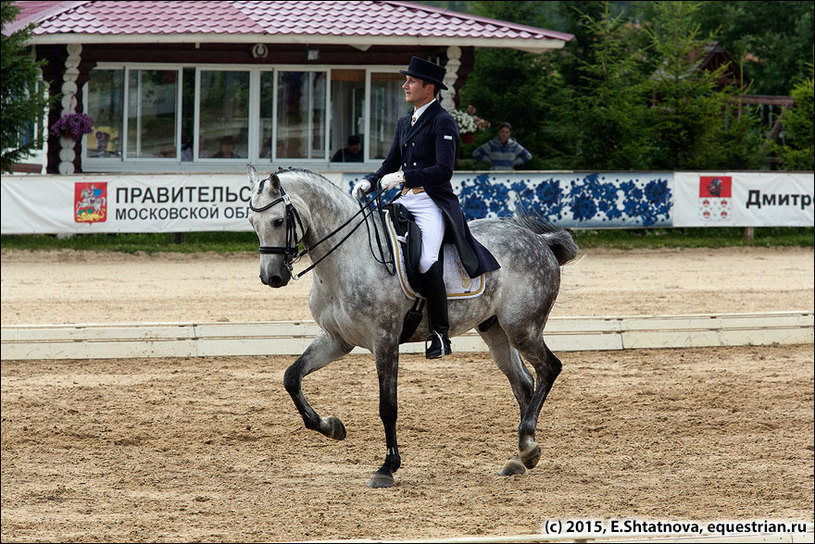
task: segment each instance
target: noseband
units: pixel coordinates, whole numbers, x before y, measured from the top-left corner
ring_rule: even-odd
[[[298,239],[297,232],[298,225],[301,233],[305,234],[299,214],[291,201],[290,196],[286,194],[281,185],[280,190],[281,196],[268,204],[259,208],[254,206],[250,203],[249,208],[255,212],[263,212],[282,202],[285,204],[286,238],[286,246],[259,246],[259,254],[284,254],[284,263],[290,272],[293,270],[293,265],[308,251],[302,249],[301,239]]]

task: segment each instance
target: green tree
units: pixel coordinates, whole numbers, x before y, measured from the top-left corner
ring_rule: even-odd
[[[594,33],[596,29],[585,23],[589,21],[599,21],[609,17],[616,19],[624,15],[624,10],[615,2],[577,0],[569,2],[554,2],[556,11],[553,19],[560,21],[557,29],[571,34],[575,37],[565,45],[564,49],[567,54],[559,58],[558,66],[567,84],[579,93],[584,83],[583,79],[582,68],[587,65],[594,64],[597,59],[594,59],[595,49],[593,45],[597,38]]]
[[[794,100],[794,106],[782,114],[782,121],[786,132],[785,145],[772,144],[772,148],[782,161],[782,167],[786,170],[795,170],[812,171],[815,167],[815,125],[813,121],[815,114],[813,104],[815,100],[815,81],[810,67],[810,77],[805,81],[796,85],[791,92]]]
[[[576,163],[580,168],[596,170],[633,169],[640,167],[649,149],[649,128],[647,124],[648,100],[642,66],[644,62],[642,51],[633,45],[636,31],[621,14],[612,15],[611,2],[602,2],[603,8],[598,19],[584,14],[582,35],[591,41],[586,48],[582,59],[578,59],[579,89],[574,99],[573,138],[576,144]]]
[[[761,155],[760,132],[755,125],[755,119],[746,112],[741,115],[727,115],[738,91],[731,86],[720,90],[717,83],[726,67],[722,66],[711,72],[699,69],[698,60],[711,36],[703,36],[693,16],[702,4],[691,2],[651,2],[643,8],[644,20],[649,22],[644,27],[650,40],[653,72],[648,81],[655,105],[649,109],[649,125],[655,131],[651,155],[641,169],[685,170],[737,168],[757,168]]]
[[[702,32],[715,34],[717,40],[743,69],[743,76],[752,94],[786,95],[796,82],[805,79],[809,72],[807,65],[812,62],[815,31],[813,20],[815,5],[812,1],[793,1],[749,2],[727,0],[729,1],[703,2],[698,10],[691,16],[699,24]]]
[[[41,125],[49,104],[46,85],[37,85],[44,61],[36,62],[26,44],[29,37],[30,28],[26,28],[7,35],[3,32],[0,43],[1,72],[0,79],[0,99],[2,103],[2,120],[0,124],[2,151],[0,158],[0,170],[11,173],[12,165],[32,155],[35,150],[42,147],[43,136],[40,132],[32,139],[32,127]],[[10,1],[1,1],[0,6],[0,28],[5,28],[8,23],[13,21],[20,10]]]

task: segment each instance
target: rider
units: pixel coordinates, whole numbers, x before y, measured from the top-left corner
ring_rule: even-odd
[[[459,134],[456,122],[440,104],[438,98],[440,91],[448,89],[443,82],[446,71],[444,67],[414,56],[407,70],[398,70],[407,77],[403,87],[407,103],[414,107],[412,114],[399,118],[391,148],[380,168],[355,185],[352,195],[357,198],[370,191],[373,184],[379,182],[383,191],[404,184],[399,201],[412,214],[422,234],[422,245],[419,267],[421,285],[420,290],[427,300],[430,329],[426,357],[430,359],[439,358],[451,353],[446,291],[439,257],[443,240],[455,243],[464,268],[472,278],[500,267],[494,257],[472,237],[451,184]]]

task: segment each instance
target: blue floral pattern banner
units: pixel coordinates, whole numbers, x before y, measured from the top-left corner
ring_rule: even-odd
[[[555,225],[565,228],[610,228],[671,227],[673,172],[600,173],[498,172],[453,174],[452,184],[467,219],[511,217],[517,206],[540,213]],[[350,187],[363,176],[346,174],[344,181]]]

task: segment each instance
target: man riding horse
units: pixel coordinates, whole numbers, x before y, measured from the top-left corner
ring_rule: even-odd
[[[420,278],[419,289],[427,301],[430,332],[425,356],[430,359],[440,358],[451,353],[446,289],[443,278],[443,267],[439,259],[442,242],[455,243],[463,266],[472,279],[500,267],[493,255],[473,238],[451,184],[459,137],[457,125],[452,117],[439,103],[438,94],[447,88],[443,81],[446,71],[444,67],[414,56],[407,70],[398,71],[407,77],[403,86],[406,102],[414,107],[413,113],[398,120],[392,145],[387,156],[378,170],[355,185],[352,196],[359,199],[378,182],[384,191],[405,183],[398,201],[412,214],[421,233],[422,243],[419,266]]]

